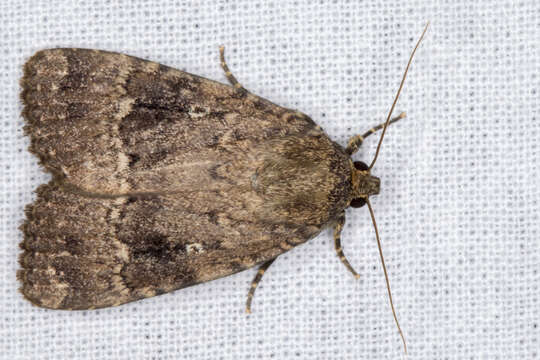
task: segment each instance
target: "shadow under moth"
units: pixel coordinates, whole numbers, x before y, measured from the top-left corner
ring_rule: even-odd
[[[413,51],[386,122],[361,135],[352,137],[345,148],[334,142],[305,114],[279,106],[251,93],[241,86],[229,70],[220,47],[221,65],[232,87],[153,62],[122,54],[98,50],[62,48],[39,51],[26,62],[21,83],[25,132],[31,139],[30,150],[52,176],[51,181],[38,187],[36,201],[26,207],[19,275],[22,294],[35,305],[46,308],[73,310],[104,308],[158,295],[232,274],[262,264],[248,293],[247,311],[261,275],[278,256],[316,236],[325,228],[333,227],[336,253],[353,275],[358,276],[344,256],[340,242],[346,208],[367,205],[375,226],[374,214],[367,197],[379,193],[379,179],[371,175],[387,126],[405,115],[389,120],[415,52],[428,26]],[[371,166],[351,159],[365,138],[381,129],[382,134]]]

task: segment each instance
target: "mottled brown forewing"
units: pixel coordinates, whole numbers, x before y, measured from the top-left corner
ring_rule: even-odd
[[[331,141],[309,117],[274,104],[250,93],[241,93],[231,87],[158,64],[122,54],[87,49],[51,49],[38,52],[25,64],[22,82],[26,134],[31,138],[31,150],[53,177],[51,182],[38,188],[36,201],[27,207],[19,275],[24,296],[38,306],[59,309],[90,309],[117,305],[225,276],[271,259],[316,235],[343,211],[351,197],[351,162],[343,149]]]

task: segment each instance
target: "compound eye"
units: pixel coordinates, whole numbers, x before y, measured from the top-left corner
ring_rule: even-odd
[[[368,170],[369,167],[363,162],[361,161],[355,161],[353,164],[357,170],[364,171]]]
[[[359,208],[365,205],[366,204],[366,200],[363,198],[356,198],[351,201],[350,206],[354,208]]]

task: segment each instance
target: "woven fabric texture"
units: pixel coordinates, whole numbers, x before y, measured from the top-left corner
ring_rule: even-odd
[[[330,230],[280,257],[266,273],[254,299],[252,315],[244,314],[244,303],[255,269],[158,297],[109,309],[73,312],[39,309],[22,299],[16,274],[24,206],[35,198],[34,189],[49,179],[27,149],[30,140],[23,135],[19,83],[24,62],[37,50],[54,47],[80,47],[112,50],[149,59],[215,80],[227,82],[218,61],[218,47],[225,44],[230,68],[245,88],[276,103],[308,113],[337,142],[345,146],[349,137],[384,121],[410,53],[427,20],[432,24],[416,56],[395,113],[407,111],[407,118],[389,129],[373,173],[381,178],[381,194],[372,198],[398,314],[409,348],[408,359],[532,359],[540,357],[540,121],[540,4],[537,0],[509,1],[470,0],[446,1],[340,1],[178,1],[49,1],[5,0],[0,3],[0,125],[0,359],[136,359],[149,358],[190,359],[393,359],[405,357],[390,309],[373,229],[367,209],[349,209],[342,239],[345,254],[362,277],[356,281],[336,257]],[[354,158],[370,162],[378,140],[373,135]]]

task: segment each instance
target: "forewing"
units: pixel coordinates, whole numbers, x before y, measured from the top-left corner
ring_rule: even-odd
[[[21,268],[17,274],[22,283],[21,292],[36,305],[57,309],[91,309],[117,305],[143,298],[153,296],[234,273],[270,259],[304,241],[308,231],[317,232],[317,228],[278,224],[264,226],[238,214],[223,213],[218,203],[205,214],[185,206],[185,202],[173,196],[159,196],[144,198],[103,199],[84,197],[61,189],[52,182],[37,189],[37,201],[26,208],[27,220],[23,226],[25,238],[21,246],[24,250],[20,257]]]
[[[316,125],[306,116],[278,106],[254,95],[237,93],[232,87],[152,62],[121,54],[96,50],[76,49],[51,49],[38,52],[26,63],[22,83],[23,115],[27,121],[26,132],[31,136],[31,150],[41,159],[41,163],[57,177],[85,191],[106,194],[116,194],[134,192],[180,191],[207,183],[216,168],[225,161],[224,154],[233,158],[244,155],[255,145],[272,138],[306,132]]]

